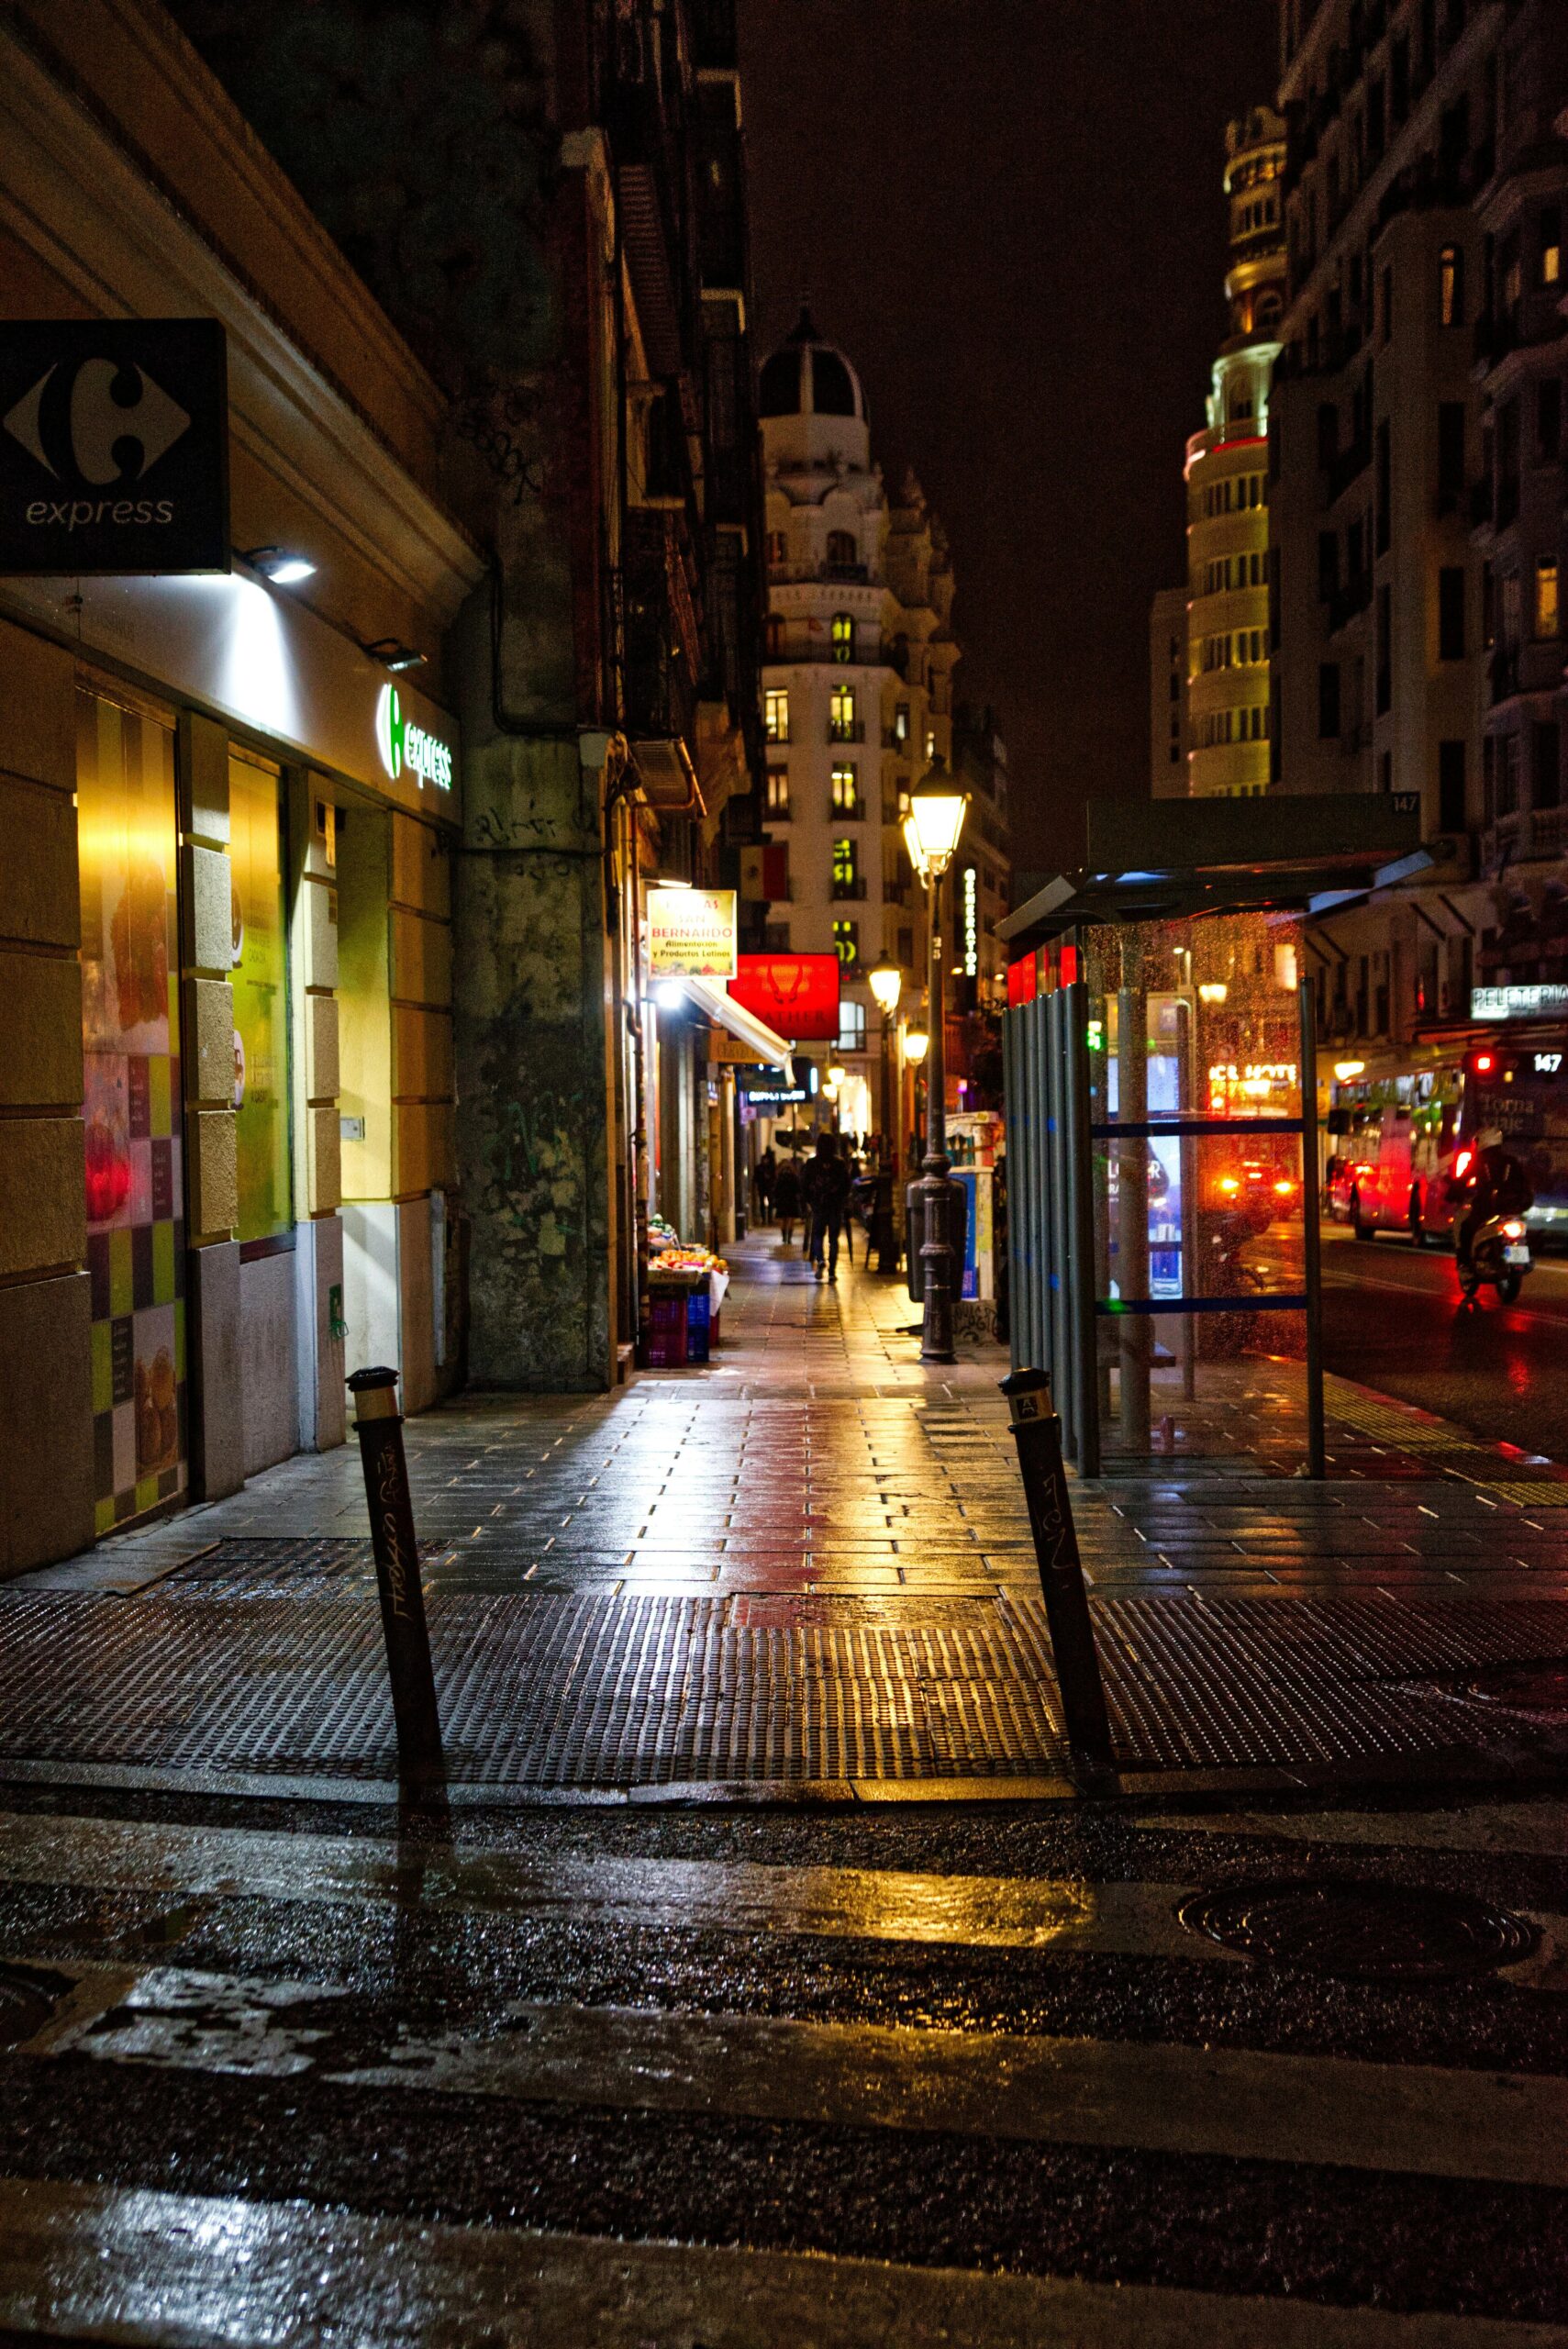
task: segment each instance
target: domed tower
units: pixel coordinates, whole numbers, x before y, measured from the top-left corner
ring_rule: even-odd
[[[1270,772],[1270,706],[1267,477],[1268,405],[1287,275],[1283,197],[1286,127],[1281,116],[1260,106],[1227,128],[1225,186],[1229,204],[1229,263],[1225,282],[1230,329],[1213,367],[1207,429],[1189,440],[1187,457],[1189,589],[1187,662],[1188,789],[1192,796],[1250,796],[1266,791]]]
[[[898,828],[912,784],[935,754],[951,757],[951,564],[925,507],[892,516],[880,468],[872,462],[865,399],[854,367],[804,309],[794,331],[761,369],[760,399],[766,498],[768,611],[763,689],[768,764],[764,819],[775,876],[787,865],[787,895],[774,885],[766,933],[769,952],[838,954],[842,1024],[836,1047],[807,1046],[819,1063],[836,1061],[849,1072],[837,1115],[847,1130],[880,1130],[880,1024],[864,975],[885,952],[905,968],[905,1015],[917,1018],[925,949],[923,910]]]

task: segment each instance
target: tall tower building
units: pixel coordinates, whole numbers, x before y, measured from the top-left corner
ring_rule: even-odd
[[[1225,186],[1229,206],[1229,262],[1225,284],[1230,329],[1213,367],[1206,428],[1191,439],[1187,447],[1188,592],[1185,712],[1186,789],[1191,796],[1250,796],[1266,791],[1270,774],[1270,712],[1267,446],[1270,387],[1284,304],[1286,256],[1282,199],[1285,153],[1285,121],[1267,107],[1259,107],[1227,127]]]
[[[835,1056],[848,1074],[838,1108],[844,1128],[867,1132],[878,1124],[880,1025],[864,974],[885,952],[904,968],[906,1015],[917,1018],[926,952],[923,894],[910,868],[900,829],[911,788],[935,756],[952,763],[953,675],[960,651],[950,628],[955,584],[946,538],[912,474],[893,504],[872,454],[864,398],[855,369],[804,311],[791,337],[762,366],[760,398],[767,513],[768,620],[762,701],[768,772],[763,821],[770,842],[787,850],[788,897],[773,901],[765,943],[772,952],[836,952],[841,965],[842,1025]]]

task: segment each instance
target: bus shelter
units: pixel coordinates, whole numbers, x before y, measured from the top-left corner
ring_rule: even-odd
[[[1001,926],[1011,954],[1004,1040],[1011,1254],[1010,1330],[1014,1367],[1043,1368],[1051,1376],[1068,1456],[1092,1476],[1106,1459],[1255,1447],[1261,1416],[1282,1409],[1301,1426],[1307,1473],[1324,1474],[1315,998],[1302,968],[1301,925],[1315,913],[1425,868],[1417,808],[1388,798],[1286,798],[1089,806],[1085,865],[1051,878]]]

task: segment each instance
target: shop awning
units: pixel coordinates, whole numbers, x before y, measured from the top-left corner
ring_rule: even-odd
[[[795,1083],[789,1044],[757,1016],[732,999],[726,987],[695,976],[681,981],[691,999],[710,1019],[745,1044],[756,1050],[761,1063],[783,1067],[789,1084]]]

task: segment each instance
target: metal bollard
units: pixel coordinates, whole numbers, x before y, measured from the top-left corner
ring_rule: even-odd
[[[418,1567],[418,1553],[396,1394],[397,1373],[387,1367],[369,1367],[352,1374],[346,1383],[355,1398],[356,1426],[364,1474],[398,1748],[400,1779],[406,1790],[422,1798],[445,1793],[445,1768],[429,1644]]]
[[[1077,1775],[1090,1784],[1115,1777],[1107,1712],[1063,1464],[1061,1422],[1053,1407],[1050,1379],[1041,1370],[1022,1367],[999,1382],[1007,1400],[1029,1514],[1069,1746]]]

